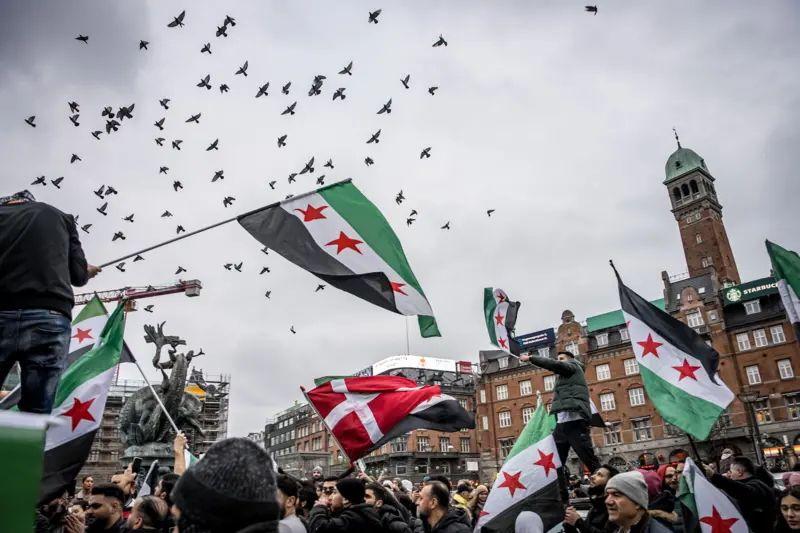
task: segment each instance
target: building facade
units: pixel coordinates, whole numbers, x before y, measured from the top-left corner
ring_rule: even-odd
[[[786,317],[773,279],[768,277],[742,283],[722,219],[722,209],[714,184],[715,180],[700,155],[679,145],[667,162],[665,183],[681,237],[688,272],[672,276],[662,271],[663,297],[651,302],[695,329],[720,353],[720,376],[737,396],[706,441],[697,444],[702,454],[714,461],[725,447],[763,461],[772,470],[785,470],[794,464],[800,452],[800,383],[794,377],[800,363],[800,344]],[[525,348],[531,353],[553,356],[557,351],[567,349],[581,358],[593,401],[606,422],[606,429],[593,429],[593,439],[599,458],[621,469],[679,460],[690,452],[690,444],[684,432],[662,420],[646,396],[631,343],[621,310],[587,317],[584,324],[577,323],[572,312],[565,310],[555,334],[544,343]],[[478,432],[483,477],[492,479],[536,405],[536,391],[541,391],[544,403],[551,402],[555,376],[548,371],[522,364],[498,350],[479,353],[481,374],[476,397]],[[573,472],[580,466],[574,455],[568,461]]]

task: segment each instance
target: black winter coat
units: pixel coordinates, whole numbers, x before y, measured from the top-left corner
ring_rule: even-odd
[[[432,528],[428,525],[427,521],[423,521],[426,533],[471,533],[472,529],[466,511],[459,508],[451,508],[445,516]]]
[[[608,521],[608,511],[605,502],[605,486],[598,488],[589,487],[589,495],[591,507],[585,519],[579,519],[574,526],[568,524],[564,524],[564,531],[567,533],[607,533],[615,530],[615,526]]]
[[[308,533],[385,533],[380,518],[374,508],[366,503],[362,503],[345,508],[340,513],[334,514],[329,511],[327,507],[320,505],[315,506],[310,513],[308,528]]]
[[[743,517],[753,533],[762,533],[772,532],[776,519],[777,506],[773,491],[763,482],[753,477],[743,480],[732,480],[715,473],[710,479],[711,483],[722,490],[735,500]]]
[[[412,528],[399,510],[393,506],[384,504],[379,508],[377,510],[382,526],[387,533],[412,533]]]

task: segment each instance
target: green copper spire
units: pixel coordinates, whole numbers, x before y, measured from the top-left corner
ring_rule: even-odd
[[[665,173],[666,177],[664,181],[665,184],[695,169],[701,169],[708,172],[704,159],[691,149],[682,147],[676,130],[673,128],[674,133],[678,148],[668,159],[665,168]]]

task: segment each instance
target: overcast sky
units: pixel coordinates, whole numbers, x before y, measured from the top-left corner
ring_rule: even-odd
[[[687,269],[663,181],[665,160],[675,148],[671,127],[678,128],[683,145],[701,153],[714,177],[739,270],[745,281],[770,274],[762,241],[767,237],[796,251],[800,160],[800,4],[793,2],[601,2],[597,17],[583,12],[583,2],[264,2],[23,2],[0,2],[0,149],[2,194],[24,189],[36,176],[65,177],[60,187],[30,187],[38,198],[93,224],[90,235],[80,233],[89,262],[101,263],[174,236],[177,224],[193,229],[305,190],[324,172],[327,182],[350,177],[389,219],[435,312],[444,337],[422,340],[410,319],[411,353],[475,361],[488,342],[481,311],[483,286],[498,286],[522,302],[518,334],[556,325],[563,309],[570,308],[579,320],[619,307],[608,259],[613,258],[628,284],[649,299],[661,296],[660,272],[681,273]],[[147,254],[123,274],[110,266],[86,287],[86,291],[175,282],[178,264],[204,284],[200,298],[173,295],[139,302],[155,305],[154,313],[130,313],[125,339],[142,360],[153,354],[142,338],[142,325],[166,320],[166,330],[207,353],[195,363],[209,373],[231,374],[231,435],[262,429],[265,419],[300,397],[298,387],[321,375],[352,372],[386,356],[405,352],[405,319],[331,288],[315,294],[317,279],[274,254],[262,255],[260,244],[235,223]],[[103,127],[102,107],[137,105],[118,132],[95,140],[89,132]],[[110,184],[120,192],[110,198],[107,218],[94,211],[102,202],[91,191]],[[318,171],[289,185],[286,179],[314,155]],[[227,13],[237,20],[226,39],[213,35]],[[327,75],[321,96],[306,96],[314,75]],[[70,124],[67,101],[80,103],[80,127]],[[184,28],[165,27],[182,9],[187,9]],[[391,116],[375,113],[390,96],[394,100]],[[223,263],[244,261],[243,273],[225,271]],[[368,10],[383,8],[377,25],[367,23]],[[269,97],[254,99],[259,85],[270,81]],[[282,109],[297,100],[296,116],[279,116]],[[338,87],[346,87],[345,101],[330,100]],[[209,73],[213,90],[194,86]],[[410,228],[404,220],[412,208],[420,213]],[[364,143],[380,127],[380,145]],[[226,179],[211,184],[212,172],[222,169]],[[249,77],[233,76],[246,59]],[[431,48],[441,32],[450,46]],[[184,140],[181,152],[167,147],[172,139]],[[431,159],[419,160],[419,151],[431,145]],[[407,200],[398,207],[393,198],[402,188]],[[353,76],[336,74],[351,60]],[[222,198],[234,195],[235,205],[225,210]],[[275,139],[288,133],[287,146],[279,149]],[[184,122],[195,113],[202,113],[199,125]],[[174,193],[172,179],[181,179],[185,189]],[[171,98],[168,112],[158,105],[159,98]],[[218,137],[220,151],[204,151]],[[149,50],[138,50],[139,39],[150,41]],[[164,133],[152,124],[166,116]],[[230,93],[219,94],[219,83],[230,84]],[[167,139],[162,149],[153,142],[159,134]],[[78,34],[89,34],[88,45],[75,40]],[[398,80],[410,73],[409,91]],[[110,242],[119,229],[128,239]],[[36,114],[36,129],[23,121]],[[210,41],[212,56],[199,52]],[[291,80],[290,96],[279,92]],[[84,160],[69,165],[72,152]],[[321,167],[331,157],[335,170]],[[135,212],[134,224],[121,220]],[[449,219],[451,231],[438,229]],[[166,208],[176,216],[160,218]]]

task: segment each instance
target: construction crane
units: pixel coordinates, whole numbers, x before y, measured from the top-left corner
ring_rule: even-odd
[[[184,292],[188,297],[194,297],[199,296],[202,286],[201,282],[197,279],[184,281],[180,280],[176,283],[168,285],[137,287],[125,287],[120,289],[79,294],[75,295],[75,305],[84,305],[88,303],[96,296],[103,302],[111,302],[125,299],[126,311],[135,311],[135,300],[139,299],[178,293]]]

